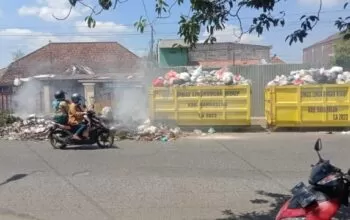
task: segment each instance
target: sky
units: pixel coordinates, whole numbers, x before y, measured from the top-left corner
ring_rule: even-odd
[[[19,50],[27,54],[51,42],[79,42],[102,41],[116,41],[135,53],[141,56],[146,54],[150,45],[151,33],[149,28],[141,35],[132,24],[143,16],[154,22],[155,39],[177,39],[178,23],[180,14],[188,14],[189,10],[188,2],[181,6],[176,6],[172,9],[171,14],[168,18],[155,19],[154,1],[145,0],[145,7],[142,0],[129,0],[124,3],[118,4],[115,10],[105,11],[96,18],[98,22],[94,29],[89,29],[83,19],[90,13],[89,9],[79,4],[72,11],[68,19],[64,20],[58,20],[53,17],[62,18],[69,13],[69,0],[27,0],[25,1],[0,1],[0,67],[5,67],[12,62],[14,52]],[[272,54],[278,55],[282,60],[292,63],[298,63],[302,61],[302,49],[337,32],[334,22],[340,16],[349,17],[349,10],[343,10],[344,0],[323,0],[323,6],[320,21],[314,30],[302,44],[300,43],[290,46],[285,41],[285,37],[301,26],[299,20],[303,14],[315,14],[318,10],[320,0],[286,0],[279,3],[274,13],[278,15],[280,10],[286,12],[286,23],[284,28],[274,28],[259,37],[255,34],[245,35],[241,38],[241,43],[248,43],[272,46]],[[236,40],[232,33],[239,31],[237,20],[231,19],[224,30],[215,33],[217,40],[223,42],[230,42]],[[259,12],[247,9],[240,12],[245,31],[249,26],[253,19]],[[98,0],[82,0],[85,4],[96,5]],[[202,32],[201,40],[205,39],[206,33]]]

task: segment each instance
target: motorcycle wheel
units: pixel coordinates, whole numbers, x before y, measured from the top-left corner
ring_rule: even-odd
[[[49,139],[50,141],[51,146],[55,149],[65,149],[67,145],[59,141],[55,138],[55,136],[59,136],[60,138],[64,138],[68,135],[61,131],[53,131],[51,134]]]
[[[114,142],[114,138],[109,132],[105,131],[104,131],[100,133],[99,134],[97,137],[97,145],[101,148],[109,148],[113,147]]]

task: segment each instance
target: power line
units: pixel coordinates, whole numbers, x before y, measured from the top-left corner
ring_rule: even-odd
[[[133,23],[125,24],[119,24],[113,23],[115,24],[106,25],[108,24],[97,24],[96,28],[97,27],[114,27],[115,25],[117,26],[134,27],[134,25]],[[171,21],[167,22],[162,22],[154,24],[154,26],[159,25],[163,25],[178,24],[178,21]],[[322,11],[320,14],[334,13],[339,12],[345,12],[349,10],[328,10],[326,11]],[[316,12],[301,12],[297,13],[286,14],[287,16],[291,15],[295,16],[296,15],[301,15],[314,13]],[[63,23],[60,24],[65,24],[62,26],[69,27],[87,27],[87,25],[71,25]],[[39,26],[21,26],[23,27],[18,26],[15,28],[29,28],[44,27],[46,26],[41,25]],[[9,29],[6,27],[12,28],[14,26],[0,25],[1,29],[7,28],[4,29],[7,29]],[[239,19],[244,20],[252,19],[255,17],[242,17]],[[229,21],[233,21],[236,19],[229,19]],[[52,27],[52,25],[48,26],[47,27]],[[300,23],[300,19],[295,21],[299,21]],[[104,23],[103,21],[100,22]]]
[[[1,34],[1,31],[0,34],[0,38],[3,37],[35,37],[33,38],[40,37],[67,37],[71,36],[88,37],[103,37],[124,36],[140,36],[144,37],[146,33],[151,35],[152,31],[146,31],[143,33],[131,33],[109,32],[100,32],[96,33],[86,32],[74,32],[58,33],[52,32],[54,33],[40,34]],[[298,24],[293,24],[295,25],[287,25],[283,27],[279,27],[274,29],[270,29],[270,31],[266,31],[265,33],[271,32],[276,33],[289,31],[293,31],[299,27],[293,27],[293,26]],[[156,34],[161,36],[178,35],[177,32],[161,32]],[[319,22],[319,24],[333,24],[333,22],[329,22],[323,21],[325,22]],[[222,35],[232,35],[232,33],[229,33],[225,34],[219,31],[216,32],[219,32],[221,36]],[[225,29],[222,31],[226,31],[230,29]]]

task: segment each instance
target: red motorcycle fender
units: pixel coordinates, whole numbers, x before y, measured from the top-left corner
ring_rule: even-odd
[[[294,217],[301,217],[306,216],[306,210],[304,209],[290,209],[288,208],[290,200],[289,198],[283,205],[279,211],[275,219],[276,220],[282,220],[289,217],[289,218]]]
[[[321,202],[315,205],[313,205],[304,209],[303,208],[297,209],[289,209],[288,207],[289,203],[289,199],[281,208],[276,217],[275,220],[282,220],[286,218],[299,217],[306,217],[306,220],[331,220],[336,214],[340,207],[340,203],[336,200],[333,200]]]

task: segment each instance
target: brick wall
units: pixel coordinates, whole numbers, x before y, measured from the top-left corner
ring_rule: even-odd
[[[215,61],[223,63],[234,64],[247,62],[247,64],[253,64],[249,61],[254,60],[259,60],[264,59],[269,62],[270,58],[270,48],[265,46],[244,44],[226,43],[217,43],[213,44],[206,44],[208,45],[200,44],[193,49],[189,51],[189,62],[192,63],[213,62]]]
[[[328,67],[331,65],[333,57],[329,55],[335,54],[334,53],[334,43],[335,42],[332,41],[324,43],[320,44],[317,44],[311,47],[307,48],[303,50],[303,62],[311,64],[314,68]]]

